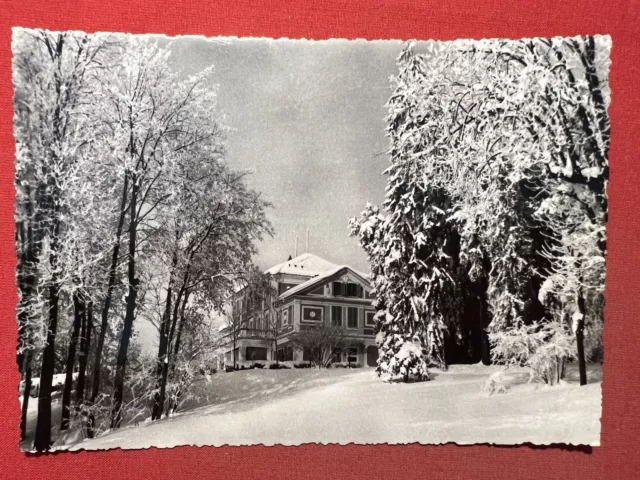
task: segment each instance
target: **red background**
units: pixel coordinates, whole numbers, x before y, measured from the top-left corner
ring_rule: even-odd
[[[0,386],[0,416],[2,423],[0,442],[0,477],[11,478],[238,478],[452,478],[640,478],[637,443],[640,434],[639,359],[640,331],[636,323],[640,305],[640,243],[640,178],[638,171],[640,56],[640,6],[637,1],[515,0],[503,3],[489,0],[347,1],[320,0],[303,4],[293,0],[266,1],[256,4],[249,0],[131,0],[120,4],[108,0],[62,1],[56,0],[0,1]],[[606,294],[605,353],[601,447],[585,450],[565,447],[421,446],[336,446],[306,445],[298,447],[210,447],[67,453],[40,456],[20,454],[18,446],[20,412],[16,389],[19,377],[15,362],[15,305],[17,298],[14,284],[13,159],[10,26],[146,33],[258,36],[323,39],[333,37],[379,39],[439,39],[571,35],[605,33],[613,36],[611,83],[613,98],[610,110],[612,124],[609,241]]]

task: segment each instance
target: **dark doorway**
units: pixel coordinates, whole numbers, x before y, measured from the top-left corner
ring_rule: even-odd
[[[267,349],[262,347],[246,347],[246,360],[251,361],[267,361]]]
[[[378,365],[377,364],[378,354],[378,350],[376,346],[372,345],[371,345],[367,347],[367,366],[373,367]]]

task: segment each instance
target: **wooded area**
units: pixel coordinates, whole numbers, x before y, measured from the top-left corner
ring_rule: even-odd
[[[271,205],[246,185],[247,172],[234,170],[226,163],[228,130],[218,109],[213,65],[190,76],[177,68],[170,41],[143,36],[15,29],[13,38],[14,130],[16,145],[16,213],[18,364],[21,373],[22,435],[26,443],[30,397],[37,396],[37,417],[33,450],[45,451],[73,436],[68,444],[148,419],[152,422],[173,414],[194,395],[194,383],[211,371],[223,341],[232,353],[229,374],[237,369],[236,346],[247,331],[260,330],[277,351],[282,336],[281,285],[251,262],[261,238],[274,232],[265,212]],[[531,380],[554,385],[563,383],[568,364],[578,364],[580,386],[587,383],[587,363],[602,361],[609,168],[609,36],[567,38],[409,43],[400,54],[388,104],[386,135],[389,141],[386,194],[380,207],[369,204],[348,226],[370,262],[379,376],[388,381],[431,380],[434,366],[442,375],[452,363],[481,363],[527,368]],[[275,370],[293,359],[292,348],[305,352],[304,366],[328,369],[347,344],[340,305],[339,323],[301,329],[287,312],[287,358],[275,356]],[[157,327],[157,351],[151,356],[143,351],[136,332],[141,321]],[[363,287],[335,282],[338,294],[365,298]],[[230,300],[243,295],[245,301],[238,316],[227,308]],[[214,314],[227,321],[225,340],[212,321]],[[487,388],[499,393],[507,390],[492,373]],[[247,322],[260,316],[260,329]],[[358,327],[357,313],[346,320]],[[326,204],[314,206],[326,215]]]
[[[216,109],[216,95],[211,68],[189,77],[171,68],[170,49],[149,38],[120,35],[15,30],[13,39],[15,104],[16,172],[16,230],[19,340],[17,361],[22,374],[23,401],[22,430],[24,437],[30,392],[35,388],[38,393],[38,411],[34,450],[49,450],[57,433],[75,427],[88,437],[135,420],[142,407],[153,402],[153,420],[178,409],[195,375],[210,364],[219,340],[209,321],[211,311],[221,310],[237,279],[250,269],[256,241],[272,230],[264,214],[268,204],[245,185],[245,173],[232,170],[225,164],[225,128]],[[159,327],[157,358],[144,358],[135,339],[135,319],[150,321]],[[61,425],[52,425],[53,376],[64,374]]]
[[[610,99],[608,80],[611,38],[587,36],[571,38],[430,42],[420,54],[409,44],[399,57],[395,89],[388,103],[387,132],[390,142],[387,192],[381,209],[368,204],[360,217],[350,221],[351,231],[367,253],[372,270],[380,357],[377,372],[388,378],[428,378],[428,363],[446,369],[447,362],[460,361],[529,366],[532,379],[554,384],[562,379],[567,362],[578,361],[581,385],[587,383],[585,362],[602,360],[602,339],[606,242],[608,163],[610,128],[607,110]]]

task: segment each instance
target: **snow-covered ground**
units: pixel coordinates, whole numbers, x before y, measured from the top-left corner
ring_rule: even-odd
[[[528,383],[525,371],[512,371],[506,375],[509,391],[505,394],[489,396],[480,392],[480,386],[497,367],[453,365],[448,372],[434,371],[434,381],[408,384],[391,384],[380,382],[372,369],[348,370],[255,370],[213,375],[203,388],[208,394],[204,406],[195,407],[171,418],[134,427],[126,427],[68,447],[74,449],[169,447],[180,445],[219,445],[327,443],[433,443],[456,442],[461,444],[482,443],[514,444],[528,442],[536,444],[563,443],[598,445],[600,433],[601,391],[599,366],[590,366],[590,384],[584,387],[577,386],[575,371],[569,371],[569,384],[552,387]]]

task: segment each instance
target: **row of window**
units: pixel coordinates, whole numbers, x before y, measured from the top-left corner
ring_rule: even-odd
[[[249,320],[247,325],[248,329],[267,330],[268,326],[267,318],[259,316]],[[278,327],[285,326],[293,323],[293,305],[289,305],[287,308],[282,311],[281,316]]]
[[[363,287],[359,284],[348,282],[332,282],[332,295],[335,297],[345,297],[366,298],[370,298],[370,296],[365,296],[366,293]],[[298,285],[297,284],[279,283],[278,290],[279,295],[281,295],[288,290]],[[325,285],[321,285],[308,292],[313,295],[325,295]]]
[[[330,320],[333,325],[342,326],[349,328],[355,329],[359,328],[359,307],[346,307],[332,305],[330,311]],[[314,306],[302,305],[302,320],[308,322],[320,322],[324,321],[323,314],[323,307],[319,306]],[[365,310],[365,327],[373,327],[375,323],[373,311]]]
[[[236,312],[250,311],[257,307],[257,309],[262,309],[271,308],[272,298],[268,296],[264,298],[260,296],[256,295],[243,295],[235,300],[234,308]]]
[[[333,362],[339,362],[358,363],[358,347],[351,347],[343,350],[339,349],[334,350],[333,355]],[[289,346],[289,347],[280,348],[277,352],[277,357],[279,361],[293,361],[294,354],[293,352],[293,348]],[[310,361],[312,358],[311,351],[305,348],[303,351],[303,361]],[[250,360],[249,355],[247,355],[247,359]],[[247,347],[248,350],[251,347]]]
[[[371,298],[371,295],[359,284],[347,282],[332,282],[332,288],[333,296],[337,297],[356,298]],[[249,296],[244,296],[235,300],[235,311],[241,313],[244,311],[250,311],[254,309],[254,305],[260,304],[260,309],[270,308],[272,299],[270,297],[265,299]],[[297,284],[280,282],[278,285],[278,295],[281,295],[288,290],[298,285]],[[313,295],[324,295],[324,287],[322,285],[308,292]]]
[[[359,307],[351,307],[337,306],[333,305],[330,309],[330,315],[331,324],[352,329],[359,328]],[[301,305],[301,318],[303,322],[317,322],[322,323],[324,320],[324,310],[323,306]],[[294,324],[293,303],[283,310],[280,318],[279,327],[285,326]],[[268,326],[266,318],[257,317],[249,320],[247,325],[248,329],[267,330]],[[374,316],[375,312],[367,310],[365,310],[365,327],[373,327],[375,324]]]
[[[358,347],[349,347],[344,349],[334,349],[332,353],[332,363],[339,362],[358,363]],[[311,361],[313,356],[311,351],[307,349],[303,349],[303,361]]]

